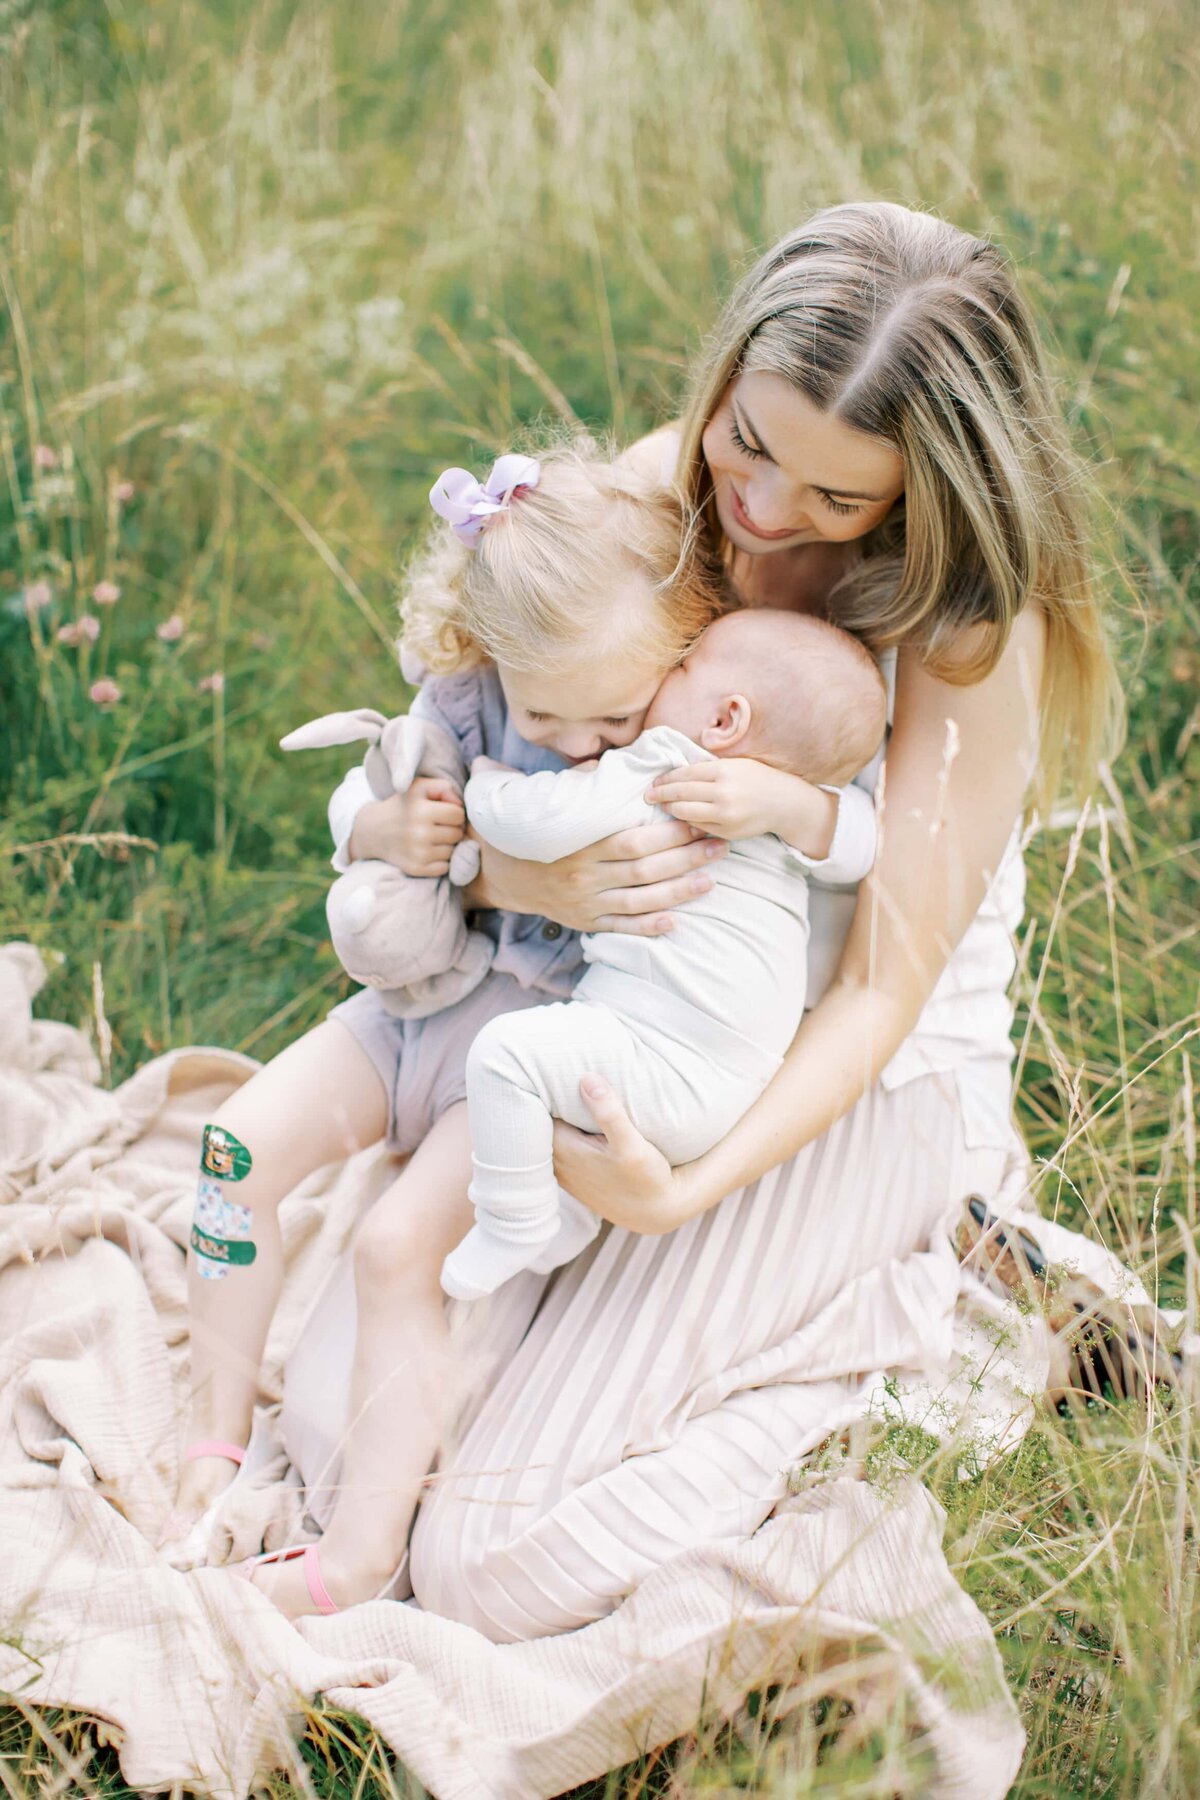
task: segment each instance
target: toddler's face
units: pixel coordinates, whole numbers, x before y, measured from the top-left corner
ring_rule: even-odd
[[[659,667],[627,668],[598,665],[564,675],[514,670],[498,664],[498,671],[514,726],[527,742],[552,750],[574,765],[598,757],[608,749],[630,745],[640,733],[664,672]]]

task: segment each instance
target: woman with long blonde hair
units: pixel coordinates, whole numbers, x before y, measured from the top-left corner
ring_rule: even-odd
[[[1084,493],[1029,309],[1001,251],[937,219],[888,204],[853,204],[821,212],[762,257],[731,298],[701,363],[684,420],[627,453],[642,475],[685,490],[744,603],[810,610],[854,631],[879,657],[893,701],[886,761],[858,778],[877,793],[882,843],[873,875],[857,893],[812,890],[811,1007],[779,1074],[728,1137],[695,1163],[673,1170],[632,1128],[618,1094],[584,1082],[600,1136],[559,1127],[559,1180],[615,1227],[557,1278],[530,1324],[496,1307],[495,1340],[516,1346],[495,1388],[478,1403],[417,1517],[410,1553],[420,1603],[507,1640],[563,1630],[605,1613],[666,1555],[759,1525],[784,1493],[789,1467],[878,1396],[863,1372],[935,1367],[946,1360],[959,1275],[951,1240],[968,1194],[994,1195],[1021,1153],[1011,1122],[1013,939],[1024,897],[1017,819],[1028,796],[1085,784],[1118,730],[1117,694],[1090,572]],[[819,864],[837,834],[839,798],[749,761],[726,760],[678,771],[657,788],[675,823],[624,834],[549,868],[516,863],[484,846],[477,901],[581,930],[664,931],[699,883],[716,841],[773,829]],[[399,814],[390,801],[359,813],[361,854],[387,854]]]

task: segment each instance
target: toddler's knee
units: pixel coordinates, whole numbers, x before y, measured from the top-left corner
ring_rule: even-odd
[[[432,1233],[416,1207],[390,1206],[382,1201],[367,1213],[360,1225],[353,1245],[353,1264],[356,1285],[360,1292],[373,1287],[385,1286],[392,1292],[401,1292],[407,1284],[426,1285],[432,1280],[436,1283],[440,1269],[440,1258],[436,1252]]]

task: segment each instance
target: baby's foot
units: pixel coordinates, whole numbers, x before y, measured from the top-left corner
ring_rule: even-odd
[[[598,1216],[571,1195],[560,1189],[559,1198],[559,1227],[556,1234],[526,1265],[537,1273],[547,1273],[575,1259],[597,1235],[601,1222]]]
[[[478,1222],[442,1264],[441,1286],[450,1297],[466,1300],[477,1300],[490,1294],[521,1271],[531,1268],[535,1260],[557,1236],[558,1226],[555,1217],[547,1234],[540,1238],[523,1237],[515,1241],[498,1237]]]

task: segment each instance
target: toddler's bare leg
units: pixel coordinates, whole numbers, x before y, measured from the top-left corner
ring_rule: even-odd
[[[472,1215],[467,1194],[470,1148],[465,1103],[442,1115],[400,1175],[363,1220],[355,1246],[357,1330],[350,1408],[336,1508],[320,1545],[321,1577],[332,1598],[343,1607],[374,1596],[399,1567],[420,1492],[443,1437],[456,1388],[440,1276],[441,1262],[468,1229]],[[290,1616],[315,1611],[302,1570],[292,1562],[255,1569],[253,1580]]]
[[[336,1020],[327,1020],[285,1049],[233,1095],[211,1121],[233,1135],[248,1150],[252,1166],[242,1179],[227,1183],[228,1198],[251,1213],[249,1236],[255,1248],[253,1262],[223,1269],[220,1280],[203,1278],[195,1252],[189,1252],[188,1285],[191,1351],[191,1405],[187,1443],[209,1438],[246,1444],[263,1350],[283,1278],[277,1206],[309,1173],[380,1139],[386,1127],[387,1105],[383,1085],[369,1057],[348,1030]],[[179,1530],[188,1513],[197,1513],[234,1478],[234,1464],[219,1458],[206,1458],[183,1465],[175,1528]]]

